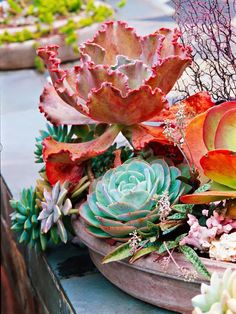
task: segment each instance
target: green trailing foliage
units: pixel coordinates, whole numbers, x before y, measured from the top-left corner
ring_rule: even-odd
[[[11,206],[15,211],[11,214],[11,218],[12,224],[11,229],[15,232],[19,234],[19,242],[29,245],[31,248],[35,248],[37,250],[45,250],[49,239],[50,238],[46,235],[41,234],[40,229],[40,222],[38,221],[38,217],[40,209],[36,204],[36,194],[35,189],[32,188],[28,189],[23,189],[21,195],[20,201],[12,200],[10,202]]]
[[[186,245],[181,245],[183,246],[179,246],[180,253],[181,252],[182,252],[188,261],[192,263],[192,264],[198,272],[208,279],[210,279],[211,275],[208,271],[204,264],[203,264],[201,260],[195,251],[190,247]]]

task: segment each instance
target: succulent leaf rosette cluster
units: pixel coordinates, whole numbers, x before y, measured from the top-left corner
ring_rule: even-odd
[[[174,166],[169,166],[163,159],[157,159],[149,163],[143,160],[136,159],[132,159],[127,161],[120,166],[110,170],[97,182],[93,192],[87,196],[87,201],[80,206],[80,215],[86,224],[87,231],[96,237],[105,238],[127,238],[131,232],[141,228],[145,228],[148,221],[154,222],[158,221],[159,216],[159,212],[157,204],[157,199],[162,197],[163,193],[168,193],[170,204],[176,203],[181,195],[182,195],[188,187],[175,178],[181,175],[181,170]]]
[[[46,64],[51,77],[52,83],[46,85],[40,99],[40,111],[44,113],[47,119],[55,125],[71,125],[105,123],[109,126],[101,136],[88,142],[82,143],[59,143],[50,136],[43,141],[44,148],[43,157],[46,167],[47,177],[51,183],[52,172],[63,171],[61,165],[67,165],[67,170],[66,180],[70,181],[75,171],[79,172],[79,165],[83,166],[84,161],[101,154],[107,150],[112,144],[120,131],[132,142],[133,149],[140,150],[151,141],[169,145],[169,140],[163,135],[163,126],[145,126],[144,122],[151,120],[160,122],[172,116],[177,106],[170,108],[166,99],[167,95],[184,70],[191,62],[191,49],[178,43],[180,33],[177,29],[173,30],[163,28],[149,35],[143,37],[136,34],[134,29],[123,22],[105,22],[93,38],[80,46],[80,64],[70,69],[63,69],[59,66],[61,61],[57,58],[58,46],[49,46],[38,49],[38,54]],[[207,109],[213,105],[207,93],[200,93],[191,97],[185,101],[187,115],[192,116]]]
[[[192,299],[192,303],[194,307],[193,314],[204,314],[202,313],[211,314],[232,314],[236,313],[236,270],[226,269],[222,277],[222,279],[217,273],[213,273],[210,281],[210,285],[202,284],[201,287],[201,294],[196,296]]]
[[[67,242],[67,232],[64,226],[62,219],[63,216],[69,215],[69,213],[72,208],[72,204],[70,199],[66,198],[68,191],[66,182],[62,186],[59,181],[53,186],[51,193],[44,188],[44,198],[46,200],[41,202],[42,208],[37,220],[41,221],[41,233],[45,234],[55,225],[57,230],[58,236],[59,234],[61,240],[65,243]]]

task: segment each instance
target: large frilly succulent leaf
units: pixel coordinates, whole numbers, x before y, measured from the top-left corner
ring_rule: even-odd
[[[89,115],[96,120],[101,121],[107,123],[116,123],[124,125],[133,125],[150,119],[159,113],[166,103],[166,101],[163,97],[163,93],[158,88],[153,90],[148,86],[143,86],[138,89],[140,90],[133,90],[128,93],[126,97],[122,97],[120,91],[115,88],[109,83],[103,83],[100,89],[90,94],[89,99],[87,105],[89,109]]]
[[[153,142],[158,142],[162,144],[169,145],[170,145],[170,142],[166,137],[163,132],[163,128],[160,126],[155,126],[157,127],[140,124],[138,125],[132,126],[131,130],[130,131],[132,135],[131,140],[133,145],[135,149],[140,150],[144,148],[148,143]]]
[[[44,88],[43,92],[40,97],[40,101],[39,108],[40,112],[44,114],[47,120],[48,120],[53,124],[58,126],[61,125],[76,125],[93,124],[97,122],[82,114],[77,110],[69,105],[64,101],[62,99],[57,93],[55,89],[51,84],[47,84]]]
[[[50,46],[38,49],[38,55],[43,59],[49,70],[55,90],[64,102],[87,117],[101,122],[131,125],[149,120],[158,114],[165,104],[163,97],[172,87],[185,68],[191,62],[190,49],[177,43],[180,32],[163,29],[145,37],[138,36],[133,29],[129,27],[123,22],[108,22],[103,24],[101,30],[95,35],[94,39],[87,42],[81,47],[81,64],[69,70],[60,69],[60,59],[57,58],[58,52],[58,46]],[[52,121],[60,122],[54,111],[50,109],[52,97],[44,92],[41,98],[40,108],[48,117]]]
[[[186,132],[185,140],[187,144],[183,148],[186,154],[193,163],[196,166],[200,173],[203,172],[202,166],[200,163],[201,158],[210,150],[227,149],[230,151],[236,151],[235,137],[236,127],[235,123],[236,109],[236,102],[226,102],[222,104],[209,109],[205,112],[197,116],[188,124]]]
[[[215,135],[214,144],[216,149],[227,149],[236,152],[236,101],[235,103],[235,108],[231,110],[228,110],[222,117],[218,125]]]
[[[119,126],[112,126],[99,137],[91,141],[82,143],[64,143],[56,141],[50,137],[44,139],[43,144],[44,147],[43,152],[43,158],[46,165],[46,172],[48,179],[51,184],[55,184],[55,181],[59,180],[62,184],[65,180],[75,184],[79,181],[82,176],[83,172],[83,167],[82,163],[86,160],[101,154],[107,150],[112,144],[116,137],[120,131]]]

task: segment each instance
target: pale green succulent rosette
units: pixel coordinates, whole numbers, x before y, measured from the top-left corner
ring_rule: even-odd
[[[201,294],[196,296],[192,299],[192,303],[194,307],[193,314],[204,314],[202,313],[211,314],[232,314],[236,313],[236,270],[226,269],[221,279],[217,273],[213,273],[211,278],[210,285],[202,284],[201,287]]]
[[[158,218],[157,200],[164,192],[168,192],[170,204],[176,203],[181,195],[185,192],[187,186],[175,179],[183,174],[181,170],[174,166],[169,166],[164,159],[157,159],[149,163],[143,160],[134,158],[127,161],[119,167],[107,171],[104,176],[99,179],[95,186],[94,191],[87,196],[87,201],[81,205],[80,210],[81,218],[85,221],[87,231],[94,236],[102,238],[123,238],[129,236],[130,233],[137,229],[146,227],[147,221],[156,222]]]

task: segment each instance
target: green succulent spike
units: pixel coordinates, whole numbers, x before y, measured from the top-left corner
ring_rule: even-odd
[[[28,189],[23,189],[21,195],[21,201],[11,200],[10,203],[12,207],[15,211],[11,215],[12,224],[11,229],[16,232],[20,234],[19,242],[27,244],[31,247],[41,250],[45,250],[47,245],[48,237],[40,233],[40,223],[38,220],[39,209],[36,204],[36,192],[32,188]]]
[[[185,192],[186,186],[180,181],[175,179],[182,174],[180,170],[173,166],[169,166],[164,159],[157,159],[149,163],[140,159],[134,158],[127,161],[117,168],[107,171],[103,177],[97,181],[94,191],[87,196],[87,201],[81,205],[80,210],[81,218],[85,221],[87,230],[96,237],[105,238],[123,238],[129,236],[130,233],[137,229],[146,227],[148,221],[156,222],[159,216],[157,204],[155,199],[159,199],[164,192],[168,193],[170,205],[177,202],[180,196]]]

